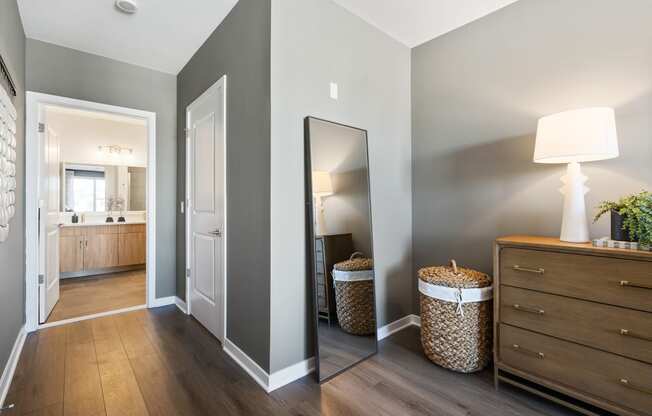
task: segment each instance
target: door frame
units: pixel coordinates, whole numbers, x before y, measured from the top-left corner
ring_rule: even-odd
[[[31,332],[51,324],[39,325],[39,293],[38,289],[39,251],[38,209],[39,153],[40,146],[38,126],[40,112],[43,107],[49,105],[85,110],[103,112],[144,119],[147,125],[148,149],[146,230],[147,234],[146,306],[150,308],[157,305],[156,290],[156,135],[156,113],[152,112],[36,92],[26,91],[25,177],[26,219],[25,237],[26,259],[25,280],[26,284],[25,299],[26,331]],[[70,322],[69,319],[60,323]],[[81,317],[75,321],[87,318]]]
[[[223,104],[223,122],[224,154],[223,174],[224,182],[224,213],[223,236],[223,266],[222,297],[223,329],[222,340],[226,340],[227,328],[227,275],[228,231],[227,221],[228,215],[228,202],[227,165],[228,165],[227,150],[228,143],[227,136],[228,131],[227,108],[227,75],[223,75],[222,77],[191,102],[186,108],[185,126],[186,140],[186,158],[185,183],[186,187],[185,198],[185,221],[186,231],[185,235],[186,255],[185,267],[186,283],[186,298],[187,314],[192,315],[191,295],[190,297],[192,279],[190,275],[192,254],[191,233],[192,228],[191,215],[192,202],[191,199],[191,174],[193,165],[191,156],[193,151],[190,133],[190,109],[200,100],[204,98],[222,85],[224,91]]]

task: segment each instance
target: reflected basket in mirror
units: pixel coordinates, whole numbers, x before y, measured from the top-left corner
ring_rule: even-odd
[[[374,294],[374,282],[373,259],[365,258],[361,252],[354,252],[349,260],[334,264],[333,277],[335,289],[337,318],[342,331],[356,335],[370,335],[375,333],[376,329]]]

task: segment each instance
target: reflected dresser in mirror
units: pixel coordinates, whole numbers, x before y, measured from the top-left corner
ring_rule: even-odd
[[[353,252],[353,247],[352,234],[343,234],[319,235],[315,237],[315,270],[317,282],[317,298],[319,319],[324,320],[330,324],[336,321],[336,313],[335,294],[332,271],[335,264],[347,260]]]

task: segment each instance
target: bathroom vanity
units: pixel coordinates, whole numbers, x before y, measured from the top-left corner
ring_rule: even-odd
[[[143,268],[146,262],[146,224],[142,222],[133,222],[129,223],[83,224],[64,224],[60,231],[60,270],[62,278],[77,277],[108,273],[133,269]]]

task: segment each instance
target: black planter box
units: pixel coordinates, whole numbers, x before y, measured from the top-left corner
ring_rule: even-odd
[[[612,209],[611,214],[611,240],[632,242],[633,240],[631,238],[628,230],[624,230],[623,227],[624,217],[616,211]]]

